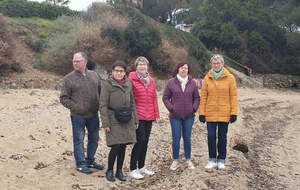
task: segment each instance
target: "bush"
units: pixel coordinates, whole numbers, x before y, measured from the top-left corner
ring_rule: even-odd
[[[93,25],[98,24],[101,31],[101,38],[108,38],[112,46],[123,46],[129,51],[131,56],[144,55],[152,49],[159,47],[161,43],[161,39],[159,31],[153,27],[146,25],[145,20],[142,15],[137,13],[132,7],[125,5],[115,5],[113,10],[113,7],[109,5],[103,5],[94,3],[88,11],[88,12],[83,14],[83,18],[87,19],[89,22],[93,22]],[[109,19],[109,23],[108,21],[101,21]],[[105,9],[102,8],[105,7]]]
[[[167,26],[163,26],[163,31],[166,37],[176,46],[188,46],[188,51],[190,56],[194,57],[200,62],[206,62],[209,58],[210,57],[209,53],[206,48],[200,40],[193,35],[189,33],[182,31],[178,29],[174,29],[174,27]]]
[[[40,39],[36,40],[32,43],[33,49],[35,52],[43,52],[49,45],[49,44],[48,40],[43,39]]]
[[[118,56],[118,59],[125,60],[124,54],[121,52],[124,50],[117,51],[113,48],[110,47],[109,43],[100,37],[100,29],[91,23],[84,22],[82,18],[78,17],[72,17],[62,16],[54,22],[53,26],[50,30],[52,31],[53,37],[49,39],[49,48],[42,54],[40,62],[37,62],[38,67],[44,68],[49,71],[57,74],[64,75],[73,70],[71,61],[74,53],[83,51],[83,52],[87,53],[90,64],[91,62],[95,66],[99,64],[106,66],[107,69],[109,69],[113,59],[114,61]]]
[[[110,29],[114,29],[123,32],[129,27],[129,25],[131,18],[125,13],[119,11],[122,11],[108,4],[98,3],[94,2],[89,8],[88,11],[82,13],[82,19],[87,22],[92,24],[92,25],[97,27],[102,31],[103,31]]]
[[[9,19],[14,30],[14,34],[20,36],[22,36],[22,41],[26,43],[26,45],[30,47],[31,49],[37,53],[43,52],[48,46],[48,38],[52,35],[50,30],[49,29],[53,22],[52,20],[48,20],[40,18],[9,18]]]
[[[36,69],[40,70],[44,70],[45,68],[45,64],[39,59],[34,59],[33,62],[32,60],[30,64]]]
[[[86,35],[86,28],[89,27],[85,25],[81,18],[77,17],[72,17],[62,16],[54,22],[53,27],[50,29],[53,33],[53,37],[49,41],[49,47],[45,53],[42,57],[42,61],[48,64],[45,64],[45,68],[48,70],[57,72],[59,74],[64,74],[68,72],[73,68],[67,63],[71,63],[72,55],[78,51],[82,51],[80,42],[82,38]]]
[[[80,13],[78,11],[74,11],[68,8],[68,7],[53,5],[55,4],[45,3],[46,2],[40,3],[31,1],[23,0],[2,0],[4,1],[0,1],[0,12],[2,12],[5,16],[12,17],[18,17],[22,18],[37,17],[48,19],[56,19],[60,16],[65,15],[72,16],[77,15]]]
[[[10,69],[14,71],[15,72],[20,73],[24,71],[22,68],[20,63],[15,61],[13,61],[10,66]]]
[[[138,27],[131,27],[130,29],[126,30],[124,34],[124,38],[127,44],[127,48],[132,56],[144,55],[152,49],[154,49],[160,46],[162,40],[160,36],[159,31],[152,27],[148,27],[144,29],[142,29]]]
[[[104,29],[101,34],[101,37],[104,38],[108,38],[110,41],[111,45],[116,46],[121,43],[124,42],[123,35],[124,34],[120,31],[114,28],[107,28],[109,29]]]

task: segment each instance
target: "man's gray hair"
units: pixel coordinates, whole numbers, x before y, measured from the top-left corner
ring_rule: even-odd
[[[74,54],[80,54],[83,58],[84,59],[87,61],[88,61],[88,58],[86,53],[82,52],[78,52]]]

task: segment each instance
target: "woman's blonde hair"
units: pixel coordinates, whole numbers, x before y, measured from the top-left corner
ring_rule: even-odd
[[[148,59],[142,56],[140,56],[136,59],[135,63],[135,67],[137,67],[137,64],[140,62],[146,63],[148,67],[149,65],[149,61],[147,60]]]

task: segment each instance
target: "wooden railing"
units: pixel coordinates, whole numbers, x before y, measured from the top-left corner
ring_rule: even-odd
[[[250,77],[252,76],[252,69],[247,66],[240,63],[224,55],[222,56],[227,59],[232,62],[233,62],[243,68],[247,69],[247,71]]]

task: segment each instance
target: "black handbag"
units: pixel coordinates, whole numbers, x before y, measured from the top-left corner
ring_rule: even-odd
[[[131,120],[132,116],[132,109],[130,107],[116,108],[115,109],[110,107],[107,109],[114,111],[115,113],[115,117],[118,122],[123,123],[127,123]]]

